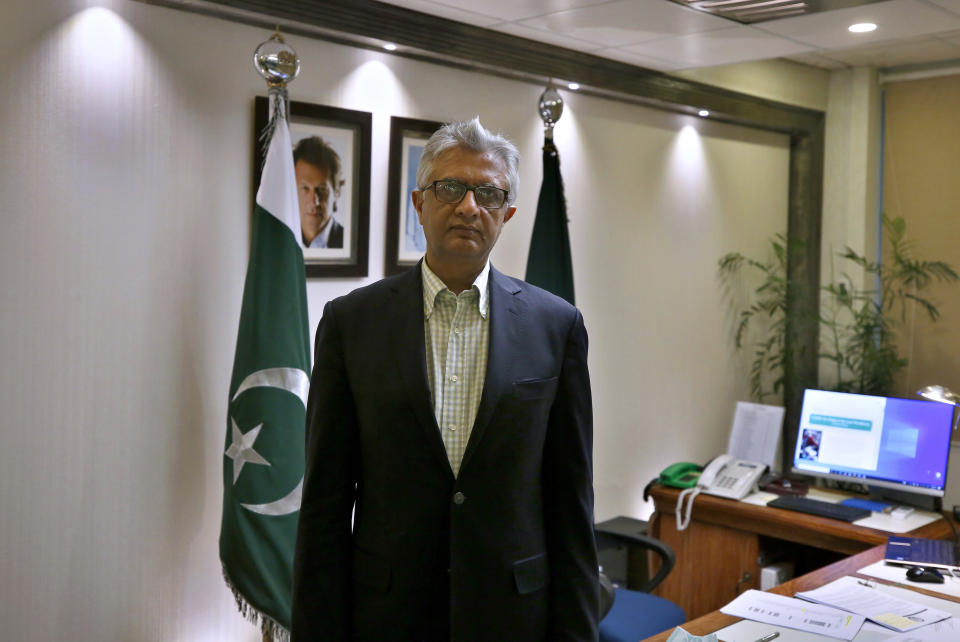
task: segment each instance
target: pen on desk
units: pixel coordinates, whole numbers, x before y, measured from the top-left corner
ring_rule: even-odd
[[[870,588],[874,588],[874,585],[873,585],[868,582],[860,580],[856,580],[859,585],[862,585]]]
[[[775,632],[770,633],[756,640],[755,642],[770,642],[778,637],[781,634],[777,631],[773,631]]]

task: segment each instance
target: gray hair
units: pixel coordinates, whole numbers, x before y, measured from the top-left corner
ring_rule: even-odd
[[[500,134],[495,134],[486,129],[479,121],[479,117],[475,116],[472,120],[445,124],[430,137],[423,150],[416,173],[417,186],[422,190],[429,184],[437,158],[444,152],[452,148],[461,147],[480,153],[488,153],[501,161],[506,169],[507,191],[507,205],[512,204],[516,200],[519,183],[518,169],[519,151],[512,142]]]

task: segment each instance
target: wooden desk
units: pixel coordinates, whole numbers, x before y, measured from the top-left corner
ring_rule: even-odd
[[[840,559],[886,543],[889,533],[836,520],[779,509],[770,508],[702,494],[695,499],[690,524],[687,530],[678,533],[674,515],[679,490],[656,485],[650,490],[656,507],[650,525],[650,534],[670,545],[676,553],[677,565],[655,593],[680,605],[691,620],[716,610],[748,588],[759,588],[760,562],[763,545],[771,543],[766,538],[812,547],[808,569],[801,569],[800,573],[828,565]],[[910,532],[911,536],[938,539],[948,538],[953,534],[944,519]]]
[[[792,596],[798,592],[817,588],[841,577],[848,575],[868,579],[873,583],[894,584],[874,577],[859,575],[856,571],[883,558],[886,545],[880,545],[850,557],[846,558],[825,567],[789,581],[769,590],[770,593]],[[682,624],[685,630],[694,635],[705,635],[740,621],[740,618],[723,614],[718,610]],[[911,584],[910,589],[945,600],[956,602],[960,600],[951,596],[927,590]],[[664,642],[672,632],[672,629],[646,639],[642,642]],[[905,585],[895,585],[903,588]]]

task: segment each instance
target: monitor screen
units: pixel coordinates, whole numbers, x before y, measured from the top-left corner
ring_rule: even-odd
[[[806,389],[804,396],[792,470],[797,473],[891,488],[925,495],[944,496],[953,414],[953,405],[923,400],[913,400]]]

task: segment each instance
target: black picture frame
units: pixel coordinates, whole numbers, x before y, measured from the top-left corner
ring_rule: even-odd
[[[341,210],[333,215],[335,220],[342,228],[341,246],[334,248],[303,248],[306,277],[365,277],[368,273],[368,259],[370,216],[370,190],[372,113],[295,101],[290,101],[290,123],[291,141],[294,146],[304,137],[319,136],[335,151],[341,160],[342,189],[332,200],[334,212]],[[257,192],[264,159],[260,135],[268,122],[268,97],[258,95],[255,100],[254,135],[254,196]]]
[[[427,120],[398,117],[394,116],[391,120],[389,158],[385,260],[384,269],[386,275],[396,274],[407,270],[418,262],[425,247],[422,232],[411,202],[410,193],[417,187],[414,178],[416,166],[411,157],[411,148],[416,148],[418,144],[421,152],[425,142],[443,123]],[[419,161],[419,153],[415,153],[416,160]]]

